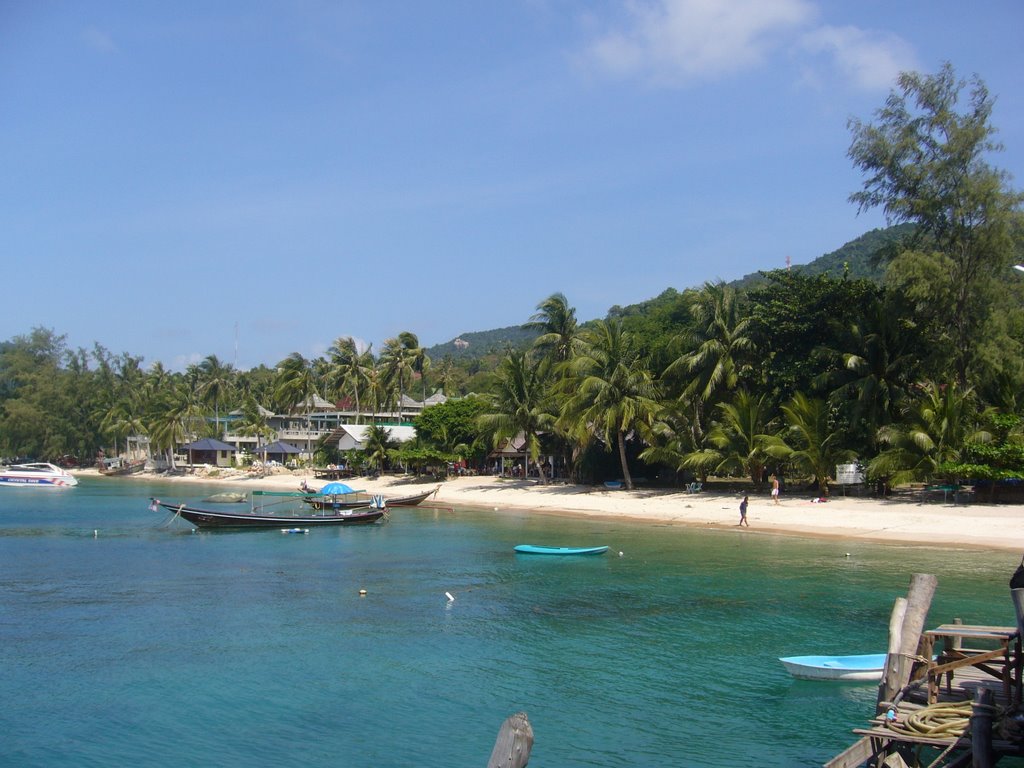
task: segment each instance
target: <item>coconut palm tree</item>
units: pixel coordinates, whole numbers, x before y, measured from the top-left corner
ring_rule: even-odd
[[[632,490],[633,484],[626,456],[626,438],[630,432],[650,425],[658,411],[658,389],[629,332],[624,330],[619,320],[598,321],[593,328],[582,333],[578,354],[565,363],[567,373],[561,384],[561,392],[566,395],[560,420],[568,434],[581,438],[587,433],[601,439],[608,450],[617,445],[626,488]]]
[[[364,454],[370,466],[374,468],[379,472],[383,472],[389,457],[390,451],[396,446],[391,437],[390,430],[385,426],[373,424],[368,428],[364,440]]]
[[[898,420],[901,408],[909,396],[915,371],[920,367],[920,338],[910,323],[901,322],[897,309],[891,302],[875,301],[865,311],[862,317],[847,329],[845,350],[822,350],[832,362],[832,367],[814,380],[815,387],[830,392],[830,401],[846,410],[849,424],[866,430],[871,454],[877,453],[877,434],[881,427]]]
[[[217,437],[222,437],[219,420],[219,405],[230,391],[233,385],[234,375],[233,367],[229,364],[224,364],[214,355],[209,355],[198,366],[201,375],[198,390],[200,397],[207,402],[212,402],[215,412],[215,422]]]
[[[553,294],[536,306],[537,311],[523,327],[538,331],[540,335],[534,341],[534,348],[557,363],[566,362],[580,346],[579,329],[574,308],[570,306],[565,295],[559,292]]]
[[[318,392],[317,381],[312,364],[299,353],[294,352],[278,364],[275,379],[274,398],[284,411],[293,413],[299,410],[307,412],[311,409],[314,398]]]
[[[352,336],[337,338],[329,350],[333,367],[334,378],[338,383],[338,390],[343,391],[348,387],[351,391],[355,400],[356,424],[360,424],[361,414],[360,392],[363,386],[368,383],[367,363],[372,364],[372,359],[369,348],[363,353],[359,352],[355,341]]]
[[[478,422],[482,429],[491,434],[493,446],[497,449],[503,442],[522,436],[524,443],[524,475],[531,461],[538,465],[540,482],[544,485],[547,481],[542,465],[539,461],[541,446],[540,435],[554,425],[554,416],[549,409],[550,395],[548,384],[547,368],[534,363],[525,352],[510,350],[502,360],[497,368],[495,392],[487,398],[489,412],[478,416]]]
[[[930,480],[937,472],[940,464],[958,462],[962,451],[967,443],[987,443],[992,441],[992,433],[978,425],[983,423],[983,414],[979,415],[974,402],[973,389],[961,390],[957,384],[941,385],[928,381],[921,384],[919,397],[901,423],[884,426],[879,430],[879,443],[890,446],[868,464],[868,474],[874,477],[888,477],[892,484]]]
[[[683,458],[682,466],[703,473],[704,480],[708,471],[719,474],[745,473],[755,485],[761,483],[766,463],[765,441],[770,435],[772,416],[767,393],[757,396],[740,389],[730,402],[720,402],[717,407],[722,419],[712,427],[708,435],[709,447],[695,451]]]
[[[740,375],[747,366],[756,347],[751,334],[751,319],[740,314],[740,306],[736,290],[722,282],[705,284],[702,290],[692,296],[690,309],[695,322],[695,329],[689,339],[681,339],[688,350],[666,367],[665,374],[669,376],[683,375],[691,378],[685,389],[686,393],[705,403],[712,401],[720,390],[730,391],[738,385]]]
[[[403,413],[402,409],[405,393],[405,383],[407,379],[411,380],[412,375],[419,348],[418,338],[412,332],[402,332],[397,337],[386,340],[384,349],[381,355],[381,361],[385,367],[387,378],[397,384],[398,404],[398,419],[401,424]]]
[[[834,428],[827,402],[818,398],[810,398],[802,393],[796,393],[790,402],[782,407],[788,426],[784,435],[771,437],[764,442],[766,452],[774,458],[791,462],[797,469],[814,476],[818,483],[821,495],[827,497],[829,492],[829,479],[836,465],[848,461],[855,454],[842,444],[843,434]]]

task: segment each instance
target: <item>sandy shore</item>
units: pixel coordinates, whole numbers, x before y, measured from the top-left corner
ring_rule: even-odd
[[[666,489],[608,490],[602,487],[563,485],[540,486],[534,482],[488,477],[461,477],[442,482],[435,497],[429,503],[442,506],[483,508],[499,512],[503,509],[525,509],[542,513],[630,520],[642,524],[668,524],[731,529],[738,535],[784,534],[858,540],[916,543],[936,546],[992,549],[1024,552],[1024,505],[954,504],[940,500],[924,502],[918,499],[885,500],[836,496],[826,503],[814,503],[810,498],[785,494],[777,506],[766,495],[751,497],[748,512],[749,528],[738,528],[740,494],[705,492],[695,494]],[[212,478],[201,473],[169,479],[181,483],[217,483],[233,489],[296,490],[303,480],[316,489],[324,483],[301,471],[255,478],[241,473]],[[355,488],[389,496],[405,496],[428,490],[439,484],[434,481],[386,477],[374,480],[359,478],[348,482]],[[134,479],[166,479],[161,476],[143,475],[104,479],[110,482],[130,482]],[[85,470],[76,474],[98,474],[93,470]]]

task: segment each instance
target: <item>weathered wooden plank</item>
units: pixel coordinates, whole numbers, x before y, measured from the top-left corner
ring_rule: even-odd
[[[848,748],[825,764],[824,768],[857,768],[876,755],[872,740],[869,736],[864,736]]]
[[[527,766],[534,739],[532,727],[525,712],[518,712],[508,717],[502,725],[497,738],[487,768],[523,768]]]

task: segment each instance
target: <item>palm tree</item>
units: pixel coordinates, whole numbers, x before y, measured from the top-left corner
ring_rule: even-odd
[[[368,428],[364,439],[364,453],[370,466],[376,468],[378,472],[383,472],[391,450],[396,446],[391,438],[390,430],[386,427],[374,424]]]
[[[868,464],[868,474],[874,477],[888,477],[892,484],[929,480],[936,474],[941,463],[959,462],[961,452],[967,443],[991,443],[992,434],[978,425],[981,421],[974,407],[973,389],[961,391],[955,383],[942,386],[928,380],[921,387],[920,395],[902,423],[883,426],[879,432],[879,441],[889,447]]]
[[[696,324],[688,345],[690,350],[679,357],[667,367],[665,373],[669,376],[681,374],[693,377],[684,391],[703,402],[710,402],[719,390],[730,391],[737,386],[741,374],[756,347],[750,334],[751,319],[741,315],[738,297],[733,287],[721,282],[707,284],[692,297],[690,309]]]
[[[215,425],[218,438],[222,437],[219,422],[219,405],[233,385],[233,367],[229,364],[224,364],[214,355],[209,355],[198,366],[201,376],[201,382],[198,387],[198,392],[204,401],[212,401],[215,412]]]
[[[830,400],[840,406],[848,405],[848,424],[866,429],[870,453],[876,453],[878,429],[897,420],[902,406],[909,394],[914,372],[918,367],[920,340],[909,323],[902,323],[892,302],[875,301],[865,312],[862,321],[855,323],[848,328],[846,351],[822,350],[833,360],[833,367],[815,379],[815,387],[830,390]]]
[[[658,410],[658,389],[649,371],[636,348],[632,335],[623,329],[620,321],[614,319],[595,323],[594,327],[582,333],[579,353],[565,363],[567,373],[560,390],[567,395],[560,420],[570,434],[580,437],[588,433],[601,438],[609,451],[616,444],[627,490],[633,488],[626,455],[626,437],[634,429],[649,426]]]
[[[557,363],[568,361],[580,345],[579,330],[574,307],[570,307],[566,296],[560,292],[553,294],[536,306],[537,311],[523,327],[539,331],[540,335],[534,341],[534,348],[540,351]]]
[[[789,426],[785,437],[777,436],[765,441],[766,451],[774,458],[790,461],[799,469],[814,476],[818,482],[822,497],[829,495],[829,478],[835,466],[852,458],[853,452],[842,445],[843,434],[834,428],[830,417],[828,404],[822,399],[808,397],[802,393],[796,393],[788,404],[781,406]]]
[[[168,456],[171,469],[175,468],[174,449],[186,441],[190,436],[195,435],[195,430],[202,418],[202,410],[188,381],[184,380],[174,388],[169,398],[157,412],[155,417],[148,426],[148,431],[152,438],[156,449],[165,451]]]
[[[644,431],[644,437],[648,445],[639,455],[640,459],[650,464],[661,464],[670,467],[677,473],[685,468],[684,463],[688,456],[695,451],[691,426],[690,409],[684,402],[678,399],[663,401],[650,427]],[[709,469],[699,468],[698,473],[705,482]]]
[[[708,442],[714,447],[696,451],[685,457],[683,466],[703,472],[712,471],[716,474],[729,474],[741,470],[756,484],[761,483],[767,458],[764,445],[772,419],[767,394],[756,396],[740,389],[731,401],[717,404],[723,418],[708,433]]]
[[[105,433],[113,437],[115,445],[114,453],[118,456],[118,439],[123,439],[127,450],[127,436],[134,434],[145,434],[145,429],[142,419],[131,410],[129,401],[123,401],[117,403],[107,411],[100,424],[100,429]]]
[[[310,411],[315,396],[318,392],[316,379],[311,362],[306,360],[300,353],[294,352],[284,360],[278,363],[275,379],[274,400],[286,411],[293,413],[300,408],[305,412]]]
[[[479,426],[492,435],[493,446],[497,448],[505,441],[521,436],[524,440],[524,475],[531,461],[537,464],[541,484],[548,482],[539,459],[541,447],[540,435],[553,426],[554,418],[548,407],[549,391],[546,367],[535,364],[525,352],[510,350],[498,365],[495,392],[487,398],[490,411],[478,417]]]
[[[360,392],[363,384],[368,383],[367,360],[370,356],[370,348],[360,355],[355,341],[352,336],[337,338],[329,350],[333,366],[335,378],[338,382],[338,388],[341,392],[347,387],[351,389],[355,401],[356,423],[360,423],[361,413]]]
[[[401,424],[403,412],[402,408],[405,395],[405,383],[407,374],[411,381],[415,361],[422,352],[416,335],[410,332],[402,332],[395,338],[387,339],[380,359],[385,365],[388,379],[397,383],[398,397],[398,419]]]

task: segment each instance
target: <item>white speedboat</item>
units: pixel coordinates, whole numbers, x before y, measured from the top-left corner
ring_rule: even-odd
[[[38,462],[12,465],[0,466],[0,486],[15,487],[19,486],[64,488],[76,486],[79,480],[65,470],[51,463]]]

